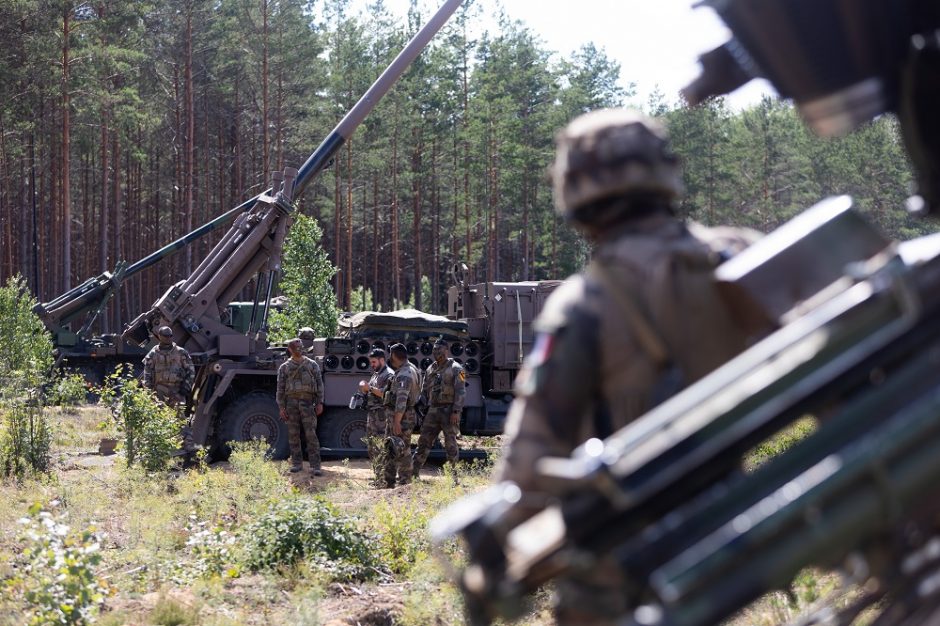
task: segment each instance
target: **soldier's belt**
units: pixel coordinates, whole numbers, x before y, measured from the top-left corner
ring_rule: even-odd
[[[451,402],[444,402],[442,403],[432,403],[430,407],[435,408],[449,407],[453,405],[455,403]]]
[[[315,397],[313,393],[287,393],[285,397],[292,399],[304,399],[311,400]]]

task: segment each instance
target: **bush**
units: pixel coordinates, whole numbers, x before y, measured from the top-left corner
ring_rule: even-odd
[[[373,509],[371,516],[374,529],[377,535],[376,551],[381,559],[395,574],[408,574],[414,565],[427,557],[430,546],[427,529],[429,518],[421,506],[393,506],[382,500]]]
[[[101,401],[110,407],[118,429],[123,435],[127,466],[138,464],[147,471],[164,471],[173,454],[180,448],[182,419],[174,409],[159,401],[154,394],[124,369],[120,369],[109,377],[101,391]]]
[[[52,348],[51,337],[42,322],[31,310],[37,302],[28,292],[25,280],[15,275],[0,290],[0,397],[8,398],[30,390],[38,390],[46,380],[52,366]]]
[[[30,604],[29,624],[37,626],[86,624],[93,620],[107,593],[107,588],[95,573],[101,559],[99,551],[100,539],[93,526],[75,533],[64,522],[64,516],[56,516],[35,504],[30,510],[29,516],[20,520],[24,528],[23,575],[21,582],[24,600]]]
[[[77,372],[60,376],[53,382],[48,395],[49,401],[53,405],[65,407],[73,407],[85,404],[87,397],[88,386],[83,376]]]
[[[0,475],[21,478],[31,473],[48,471],[51,463],[50,451],[51,445],[51,432],[42,406],[36,401],[19,399],[0,406]]]
[[[276,503],[261,517],[243,530],[246,566],[253,570],[270,570],[282,566],[290,566],[303,559],[307,560],[334,580],[368,580],[376,574],[378,564],[373,555],[369,537],[358,530],[351,520],[341,517],[333,507],[320,497],[309,500],[293,498]]]
[[[13,277],[0,290],[0,471],[3,475],[21,477],[27,473],[46,471],[49,466],[50,432],[41,402],[41,390],[47,379],[52,363],[52,345],[49,335],[40,319],[31,312],[36,302],[28,293],[25,281],[19,277]]]

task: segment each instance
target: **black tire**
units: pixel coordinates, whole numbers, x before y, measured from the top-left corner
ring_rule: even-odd
[[[251,393],[240,398],[228,406],[222,413],[220,427],[220,442],[224,451],[228,451],[227,443],[231,441],[249,441],[253,439],[264,438],[269,444],[272,458],[277,460],[286,459],[289,455],[288,426],[280,417],[279,409],[273,396],[265,393]]]
[[[352,450],[363,451],[367,448],[362,438],[367,437],[367,416],[365,411],[351,409],[339,407],[328,407],[320,418],[320,446],[337,450]]]

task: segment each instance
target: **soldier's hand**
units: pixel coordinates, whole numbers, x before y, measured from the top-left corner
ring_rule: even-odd
[[[369,384],[365,381],[360,381],[358,387],[359,391],[363,393],[369,393],[370,389],[369,388]]]
[[[324,410],[324,407],[322,403],[318,403],[315,408],[315,412],[317,416],[323,415],[322,414]]]
[[[450,417],[452,425],[458,426],[460,422],[460,417],[461,417],[460,413],[452,413]]]
[[[401,421],[401,417],[396,417],[393,421],[392,427],[392,431],[395,436],[401,436],[402,434]]]
[[[287,421],[287,414],[285,409],[280,407],[279,412],[280,416],[283,421]]]

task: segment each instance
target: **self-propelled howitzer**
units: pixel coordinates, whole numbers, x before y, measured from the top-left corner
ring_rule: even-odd
[[[192,401],[194,441],[198,444],[223,443],[227,441],[265,437],[279,455],[286,452],[287,433],[275,406],[273,391],[277,364],[284,359],[283,350],[271,349],[267,342],[267,328],[272,296],[281,264],[281,253],[295,210],[294,204],[413,61],[462,2],[458,0],[447,0],[418,32],[299,169],[289,168],[271,174],[271,185],[265,192],[229,213],[235,213],[233,224],[190,276],[169,288],[148,311],[141,314],[124,330],[122,337],[130,344],[145,345],[159,326],[167,325],[174,331],[173,341],[189,350],[198,368]],[[257,285],[247,333],[231,327],[225,318],[227,306],[253,279]],[[330,414],[321,418],[321,428],[329,428]]]

